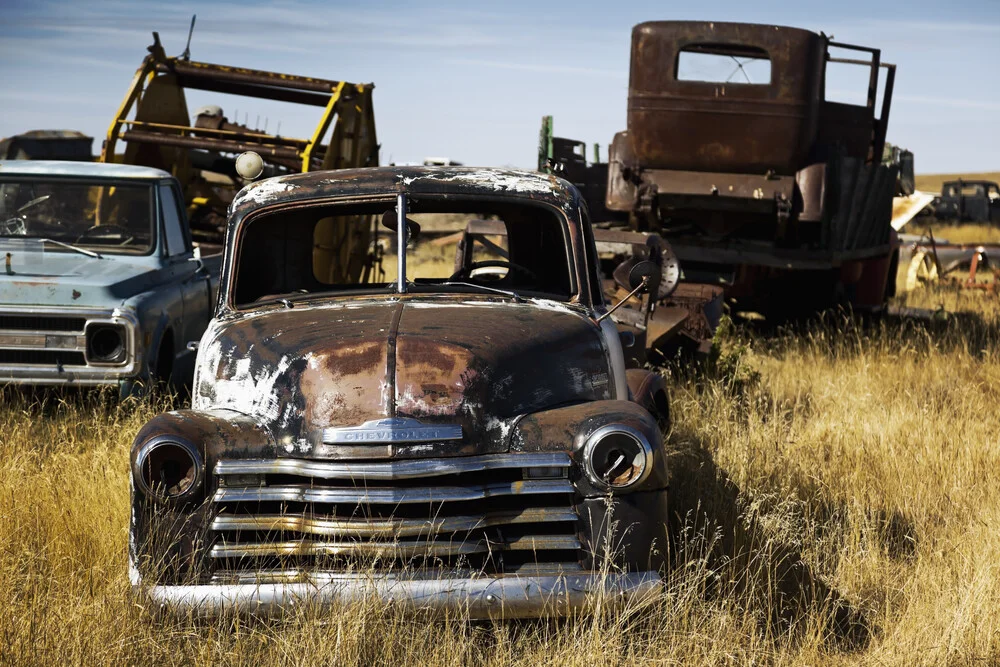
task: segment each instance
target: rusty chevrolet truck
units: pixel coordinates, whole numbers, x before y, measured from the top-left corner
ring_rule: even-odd
[[[667,550],[667,464],[661,438],[668,425],[668,396],[661,376],[624,366],[623,346],[632,342],[612,325],[601,287],[591,224],[577,188],[558,178],[533,172],[457,167],[394,167],[290,175],[260,181],[242,189],[231,208],[217,313],[199,344],[192,407],[153,417],[136,436],[131,455],[130,573],[137,593],[155,606],[183,612],[272,614],[303,600],[325,605],[371,597],[441,614],[462,610],[473,618],[559,615],[585,609],[597,598],[617,605],[659,589]],[[419,230],[451,220],[458,243],[450,248]],[[639,261],[627,280],[634,293],[657,273]],[[469,235],[469,220],[488,221],[504,233]],[[364,254],[350,247],[355,238],[363,238]]]

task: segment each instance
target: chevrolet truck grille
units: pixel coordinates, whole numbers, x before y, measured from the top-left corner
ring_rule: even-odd
[[[395,570],[407,567],[465,569],[490,573],[579,571],[581,543],[576,532],[578,516],[573,505],[574,488],[567,477],[571,459],[565,454],[536,453],[393,461],[352,461],[348,463],[294,459],[221,460],[213,469],[219,485],[212,499],[215,512],[210,528],[208,555],[217,564],[216,579],[245,581],[261,570],[288,575],[306,567],[334,571],[374,569]]]

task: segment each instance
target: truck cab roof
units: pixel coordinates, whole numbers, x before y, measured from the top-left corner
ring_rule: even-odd
[[[172,178],[168,172],[154,168],[120,164],[108,164],[92,162],[61,161],[53,160],[0,160],[0,175],[11,176],[53,176],[66,177],[156,180]]]

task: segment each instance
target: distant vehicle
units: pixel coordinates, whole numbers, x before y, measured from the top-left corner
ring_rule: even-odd
[[[462,166],[462,163],[446,157],[425,157],[422,164],[425,166]]]
[[[890,224],[894,194],[909,187],[906,178],[897,183],[899,169],[912,158],[901,151],[882,165],[896,66],[882,61],[879,49],[834,42],[828,35],[790,27],[723,22],[659,21],[639,24],[633,29],[626,129],[613,136],[607,163],[587,163],[584,143],[551,136],[551,123],[543,121],[538,166],[578,185],[598,226],[658,234],[668,241],[679,260],[684,278],[669,301],[691,312],[680,326],[691,339],[705,343],[720,310],[720,294],[733,310],[758,312],[778,319],[799,316],[841,304],[857,309],[880,310],[893,293],[898,244]],[[866,82],[849,102],[827,86],[829,69],[854,67]],[[675,327],[665,324],[647,338],[654,349]],[[665,307],[653,319],[654,324],[671,311]]]
[[[991,223],[1000,222],[1000,187],[996,182],[981,180],[967,180],[959,179],[943,183],[940,197],[934,203],[934,215],[938,220],[960,222],[982,222]]]
[[[73,130],[34,130],[0,140],[0,160],[58,160],[89,161],[93,160],[92,149],[93,138]]]
[[[33,385],[116,385],[127,395],[158,381],[191,382],[194,356],[187,344],[200,338],[212,315],[222,255],[201,256],[202,248],[193,247],[187,227],[179,183],[167,173],[153,168],[93,163],[45,161],[0,161],[0,252],[5,255],[5,272],[0,274],[0,382]]]

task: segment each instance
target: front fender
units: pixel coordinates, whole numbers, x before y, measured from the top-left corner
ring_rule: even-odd
[[[275,456],[275,445],[270,433],[245,415],[228,410],[180,410],[161,414],[152,419],[141,428],[132,445],[130,460],[132,499],[132,517],[130,527],[130,559],[143,579],[176,583],[199,580],[212,563],[204,555],[205,536],[212,517],[212,497],[216,489],[212,473],[216,461],[223,457],[244,458]],[[201,456],[203,467],[201,478],[203,487],[180,502],[163,501],[145,495],[135,477],[140,474],[138,456],[145,446],[156,440],[172,440],[190,444]]]
[[[611,400],[591,402],[535,413],[520,420],[512,437],[512,450],[528,452],[541,451],[570,451],[575,464],[571,469],[571,479],[580,497],[576,503],[579,515],[578,528],[587,545],[583,559],[584,568],[600,570],[605,564],[630,571],[659,570],[665,566],[669,549],[667,535],[668,516],[667,493],[669,474],[660,431],[655,418],[643,406],[631,401]],[[591,434],[603,427],[613,424],[627,426],[644,434],[652,448],[652,470],[644,481],[627,492],[610,492],[596,488],[584,472],[584,447]]]
[[[182,296],[178,287],[172,284],[167,284],[131,297],[122,304],[121,308],[132,312],[138,321],[140,331],[139,344],[141,356],[143,360],[141,379],[146,380],[153,376],[158,363],[157,357],[166,331],[176,328],[175,324],[182,321],[184,315]],[[174,361],[177,354],[178,338],[181,332],[175,332],[174,346],[168,352]]]
[[[569,451],[574,459],[574,483],[581,494],[587,497],[597,497],[607,495],[604,491],[593,486],[582,473],[583,467],[583,451],[588,438],[598,429],[608,425],[619,424],[635,429],[645,436],[653,450],[652,470],[647,479],[633,491],[660,489],[667,487],[669,477],[665,457],[662,452],[662,435],[656,420],[646,408],[634,402],[621,400],[603,400],[590,402],[533,413],[519,420],[511,437],[511,450],[529,452],[552,451]]]

